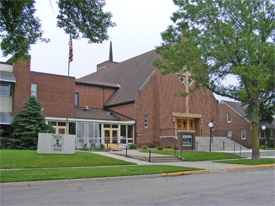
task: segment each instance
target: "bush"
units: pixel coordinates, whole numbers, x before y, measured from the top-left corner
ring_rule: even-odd
[[[178,150],[178,146],[173,146],[171,147],[175,150]]]
[[[137,149],[137,145],[133,143],[134,144],[130,144],[129,146],[129,149]]]
[[[172,148],[172,146],[168,145],[166,146],[163,147],[165,148]]]
[[[144,145],[143,144],[142,149],[147,149],[147,147],[148,146]]]
[[[149,145],[149,148],[155,148],[156,146],[152,141]]]
[[[101,143],[100,145],[100,149],[104,150],[105,148],[104,144]]]
[[[163,150],[163,147],[161,146],[157,146],[158,151],[159,150]]]

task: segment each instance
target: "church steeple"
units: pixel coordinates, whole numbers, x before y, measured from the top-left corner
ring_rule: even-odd
[[[97,65],[97,71],[99,71],[112,66],[116,64],[120,64],[118,62],[114,62],[113,59],[112,43],[112,41],[110,41],[109,57],[109,60],[108,60]]]
[[[113,62],[113,58],[112,45],[112,41],[110,41],[110,45],[109,56],[109,62]]]

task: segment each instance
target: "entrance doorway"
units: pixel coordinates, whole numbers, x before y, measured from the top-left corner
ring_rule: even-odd
[[[110,146],[112,149],[116,149],[119,148],[118,141],[118,131],[119,133],[118,129],[104,129],[104,133],[103,140],[105,146],[107,149],[107,143],[109,148]]]
[[[187,119],[177,119],[176,123],[177,125],[176,127],[178,131],[195,131],[195,120],[193,119],[189,119],[185,118]]]

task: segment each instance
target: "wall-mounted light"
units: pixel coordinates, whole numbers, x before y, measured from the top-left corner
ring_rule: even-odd
[[[175,117],[172,117],[172,121],[175,122]]]
[[[203,119],[201,119],[201,125],[203,123]]]

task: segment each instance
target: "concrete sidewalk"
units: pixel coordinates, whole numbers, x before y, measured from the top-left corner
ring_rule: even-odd
[[[211,172],[223,171],[229,169],[227,168],[245,166],[247,165],[231,164],[219,163],[215,163],[212,161],[200,161],[190,162],[186,161],[176,162],[154,163],[148,162],[141,160],[135,159],[138,157],[147,157],[150,155],[147,153],[138,152],[141,150],[127,150],[127,156],[129,157],[125,157],[126,151],[124,150],[120,150],[122,151],[102,152],[92,152],[101,155],[118,159],[130,162],[135,163],[138,165],[169,165],[187,167],[201,168],[202,169],[208,170]],[[161,154],[157,154],[151,153],[151,157],[162,156],[164,156]],[[275,158],[274,156],[269,156],[269,158],[271,157]],[[131,156],[133,157],[134,156],[136,158],[130,158]]]

